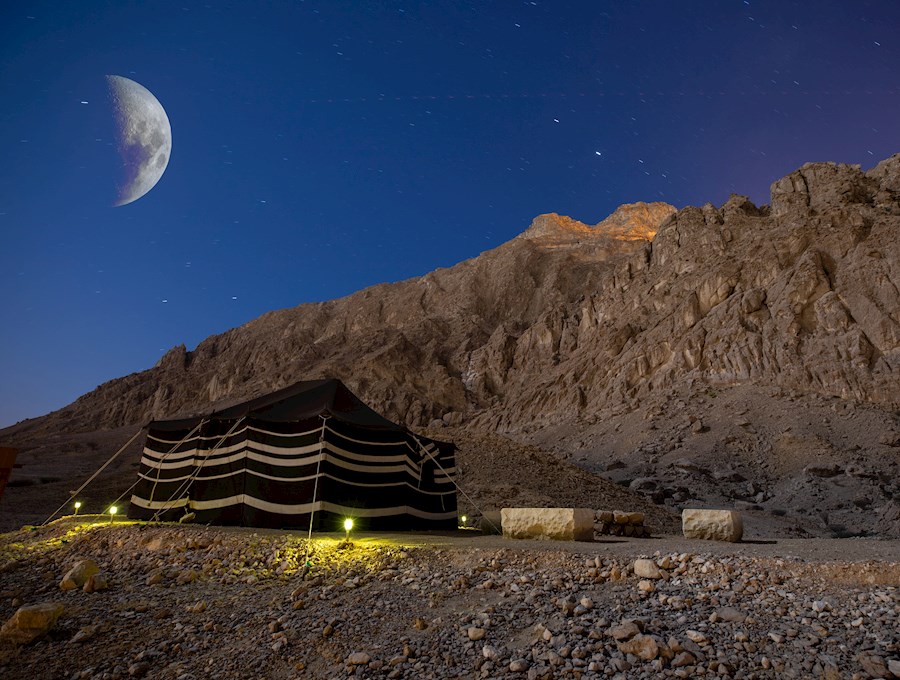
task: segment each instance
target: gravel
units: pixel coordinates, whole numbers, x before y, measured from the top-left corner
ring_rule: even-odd
[[[838,678],[892,677],[900,664],[900,568],[897,560],[810,559],[767,554],[766,546],[748,555],[745,547],[708,544],[641,540],[566,545],[475,536],[462,542],[438,537],[358,538],[348,545],[337,537],[315,537],[308,556],[305,535],[189,526],[98,525],[62,523],[0,536],[0,616],[7,621],[19,605],[53,601],[65,604],[63,617],[44,639],[27,646],[0,645],[0,676],[7,678],[173,678],[451,678]],[[93,558],[110,587],[94,593],[60,590],[59,583],[74,563]],[[659,573],[651,582],[634,574],[635,559],[652,560]],[[677,544],[677,551],[655,549]]]

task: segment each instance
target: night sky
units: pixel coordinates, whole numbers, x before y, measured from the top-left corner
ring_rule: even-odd
[[[733,191],[767,203],[769,183],[809,161],[857,162],[867,169],[900,149],[900,2],[771,0],[523,2],[163,2],[5,2],[0,15],[0,426],[60,408],[106,380],[151,367],[172,345],[196,343],[274,309],[338,297],[372,284],[408,278],[470,258],[519,234],[537,214],[554,211],[595,224],[624,202],[663,200],[679,206],[724,202]],[[113,208],[117,163],[105,74],[124,75],[149,89],[165,107],[172,127],[173,147],[168,168],[156,187],[132,204]]]

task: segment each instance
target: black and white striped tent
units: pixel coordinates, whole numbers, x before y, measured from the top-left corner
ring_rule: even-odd
[[[351,516],[360,529],[456,528],[455,446],[418,436],[374,412],[337,379],[302,382],[262,397],[202,417],[150,423],[140,465],[139,479],[130,503],[129,518],[176,520],[193,511],[197,523],[270,527],[309,527],[311,521],[316,530],[338,530],[343,519]]]

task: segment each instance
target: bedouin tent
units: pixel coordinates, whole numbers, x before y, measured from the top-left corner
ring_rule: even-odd
[[[374,412],[337,379],[300,382],[284,389],[201,417],[150,422],[139,470],[139,478],[130,502],[129,518],[175,520],[194,512],[194,522],[225,525],[338,530],[344,517],[354,518],[356,527],[374,529],[440,529],[457,527],[454,445],[420,437]]]

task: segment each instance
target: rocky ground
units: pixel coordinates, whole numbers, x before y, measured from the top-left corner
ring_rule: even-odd
[[[7,621],[19,606],[58,601],[65,611],[45,637],[24,647],[5,640],[0,648],[0,674],[5,678],[333,678],[351,676],[378,678],[694,678],[900,678],[900,552],[895,541],[784,540],[724,545],[674,538],[581,543],[514,541],[476,534],[359,536],[347,547],[336,537],[315,537],[306,571],[306,536],[272,531],[62,521],[38,530],[25,529],[0,536],[0,618]],[[95,559],[110,588],[96,592],[59,589],[68,568],[83,559]]]
[[[628,413],[601,415],[594,426],[580,432],[564,427],[545,427],[526,435],[538,446],[554,451],[570,462],[624,486],[665,507],[677,510],[687,506],[734,507],[743,513],[751,527],[759,527],[759,534],[803,537],[900,536],[900,413],[872,405],[853,404],[840,399],[748,385],[712,388],[701,382],[646,399],[640,407]]]

